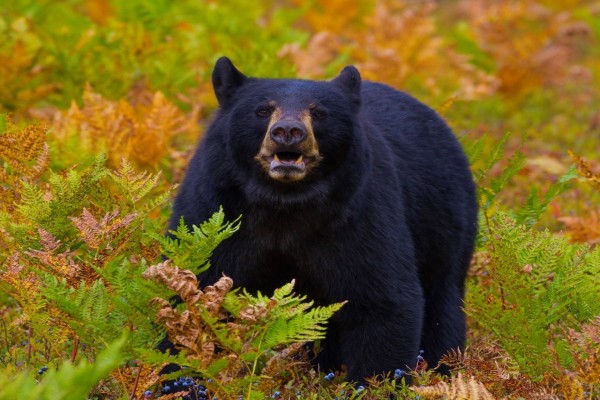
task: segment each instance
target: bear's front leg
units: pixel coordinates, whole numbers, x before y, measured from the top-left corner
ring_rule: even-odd
[[[415,368],[419,348],[424,311],[422,296],[415,292],[412,301],[402,302],[391,302],[383,305],[372,307],[365,307],[359,304],[353,305],[349,302],[332,322],[332,338],[339,343],[331,343],[339,352],[339,362],[347,368],[347,379],[354,382],[363,383],[365,378],[379,374],[386,374],[398,369],[406,370]]]

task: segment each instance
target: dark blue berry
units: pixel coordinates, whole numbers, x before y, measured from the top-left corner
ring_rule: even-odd
[[[356,390],[357,392],[361,392],[365,390],[364,386],[360,385],[362,386],[358,386]]]
[[[145,397],[149,397],[151,396],[153,392],[149,390],[148,390],[144,392],[143,395]]]
[[[162,388],[162,392],[165,393],[169,392],[171,389],[171,387],[167,385]]]
[[[396,369],[394,373],[394,378],[397,379],[401,378],[404,374],[405,373],[404,371],[400,369]]]
[[[37,373],[40,375],[44,374],[48,369],[48,367],[46,366],[44,366],[40,368]]]
[[[424,354],[424,350],[420,349],[422,350],[419,350],[419,354],[421,355]]]
[[[323,378],[327,381],[331,381],[335,376],[336,375],[332,372],[329,373]]]
[[[281,396],[281,392],[280,391],[276,391],[272,396],[272,398],[274,398],[275,399],[280,397]]]
[[[420,355],[417,356],[417,361],[419,362],[423,362],[424,360],[424,358]]]

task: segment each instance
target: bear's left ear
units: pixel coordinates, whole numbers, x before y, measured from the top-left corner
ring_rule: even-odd
[[[226,107],[230,102],[236,90],[243,85],[247,78],[246,76],[239,71],[227,57],[220,57],[217,61],[213,70],[212,77],[213,88],[218,101],[221,107]]]
[[[353,66],[346,66],[337,77],[330,81],[335,85],[343,89],[350,97],[350,99],[356,109],[360,106],[361,100],[361,77],[359,72],[357,68]]]

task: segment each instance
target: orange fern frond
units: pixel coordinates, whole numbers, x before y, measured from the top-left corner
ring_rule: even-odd
[[[60,243],[53,235],[41,228],[38,228],[38,232],[42,246],[42,250],[28,250],[25,254],[38,260],[41,264],[40,266],[58,276],[66,278],[71,283],[75,285],[83,268],[74,261],[72,252],[68,250],[64,251],[59,251]]]
[[[53,121],[53,126],[57,139],[65,144],[73,135],[78,135],[80,145],[92,152],[107,151],[110,165],[118,165],[123,156],[141,165],[154,166],[173,151],[172,144],[174,138],[184,132],[196,138],[199,130],[196,111],[186,115],[174,105],[160,92],[154,93],[149,97],[147,91],[138,88],[136,93],[141,92],[129,100],[111,101],[92,91],[88,84],[83,93],[83,108],[74,103],[68,111],[57,114]]]
[[[591,163],[579,156],[570,151],[569,150],[569,154],[574,161],[578,172],[594,189],[600,191],[600,172],[594,172],[592,168]]]
[[[0,137],[0,158],[6,162],[10,168],[30,180],[42,174],[45,170],[48,164],[48,149],[45,142],[47,129],[42,125],[37,124],[19,128],[8,118],[5,122],[5,132]],[[31,161],[36,161],[32,169]],[[6,174],[6,166],[1,169]]]
[[[14,253],[8,257],[0,272],[0,281],[4,282],[9,286],[11,295],[17,300],[24,311],[23,319],[27,321],[29,312],[36,312],[35,298],[40,289],[42,284],[38,276],[26,268],[21,256],[19,253]]]

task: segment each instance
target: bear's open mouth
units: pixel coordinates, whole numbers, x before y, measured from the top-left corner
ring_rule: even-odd
[[[264,157],[269,162],[271,171],[280,168],[287,169],[291,169],[300,171],[304,171],[306,166],[306,162],[310,162],[310,158],[303,155],[302,153],[284,151],[275,153],[271,156]]]

